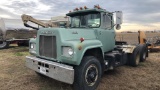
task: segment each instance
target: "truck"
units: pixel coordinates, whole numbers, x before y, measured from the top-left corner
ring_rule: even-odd
[[[141,62],[145,61],[148,56],[147,48],[147,44],[143,44],[129,45],[124,41],[115,41],[115,29],[119,30],[121,28],[122,20],[122,11],[110,12],[102,8],[98,5],[96,5],[92,8],[87,8],[86,6],[78,8],[76,8],[65,15],[69,17],[70,23],[68,27],[62,28],[42,28],[37,31],[37,37],[30,39],[29,46],[29,51],[31,55],[26,56],[26,61],[25,65],[29,68],[35,71],[38,75],[42,76],[46,76],[51,78],[65,83],[72,84],[74,90],[95,90],[99,84],[103,74],[106,71],[115,69],[117,67],[124,65],[129,65],[135,67]],[[114,14],[116,19],[114,21]]]
[[[13,19],[1,18],[0,21],[0,49],[8,48],[10,44],[15,43],[17,43],[19,47],[20,46],[28,46],[29,42],[29,39],[34,37],[35,35],[36,37],[37,31],[38,29],[44,27],[58,27],[51,22],[47,20],[38,20],[28,15],[22,15],[22,20],[20,19]],[[34,28],[37,26],[38,26],[38,28]],[[24,26],[23,24],[24,22]],[[24,27],[25,26],[27,27]]]
[[[0,49],[8,48],[9,46],[9,44],[17,42],[18,46],[24,46],[28,45],[29,41],[29,38],[33,37],[35,34],[36,36],[36,32],[38,32],[34,30],[30,30],[29,28],[24,27],[23,23],[21,19],[14,19],[0,18]]]

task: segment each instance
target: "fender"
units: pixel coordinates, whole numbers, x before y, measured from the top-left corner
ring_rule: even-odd
[[[102,43],[98,40],[87,40],[83,42],[77,47],[80,47],[81,45],[82,49],[80,51],[78,48],[77,54],[75,55],[77,55],[76,59],[77,61],[76,65],[79,65],[81,62],[86,51],[90,49],[97,48],[101,48],[102,54],[103,54],[103,48],[102,50],[103,46]],[[104,56],[105,55],[103,55],[103,56]]]

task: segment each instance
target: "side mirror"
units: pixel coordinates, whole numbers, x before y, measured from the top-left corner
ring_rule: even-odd
[[[116,11],[116,24],[120,24],[118,25],[122,24],[123,16],[122,18],[123,14],[122,11]]]

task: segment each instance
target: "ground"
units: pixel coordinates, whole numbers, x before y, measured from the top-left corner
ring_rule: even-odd
[[[15,45],[11,45],[9,49],[6,49],[0,50],[0,90],[72,90],[72,86],[46,77],[42,77],[38,76],[35,72],[25,67],[25,55],[29,55],[27,47],[19,47]],[[139,67],[135,67],[125,66],[119,67],[112,71],[105,72],[99,85],[97,89],[98,90],[160,90],[160,67],[159,69],[160,61],[160,53],[150,53],[149,57],[146,62],[140,63]]]

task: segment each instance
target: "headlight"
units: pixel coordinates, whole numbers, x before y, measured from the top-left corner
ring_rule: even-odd
[[[36,43],[30,43],[30,49],[29,50],[30,54],[35,55],[36,53]]]
[[[36,44],[34,43],[30,43],[30,49],[34,49],[35,51],[36,47]]]
[[[34,48],[34,44],[32,42],[30,45],[31,50],[32,49]]]
[[[70,47],[65,46],[63,47],[62,48],[62,54],[67,57],[71,57],[74,53],[73,49]]]
[[[73,51],[70,47],[70,49],[68,49],[68,53],[69,55],[73,55]]]

